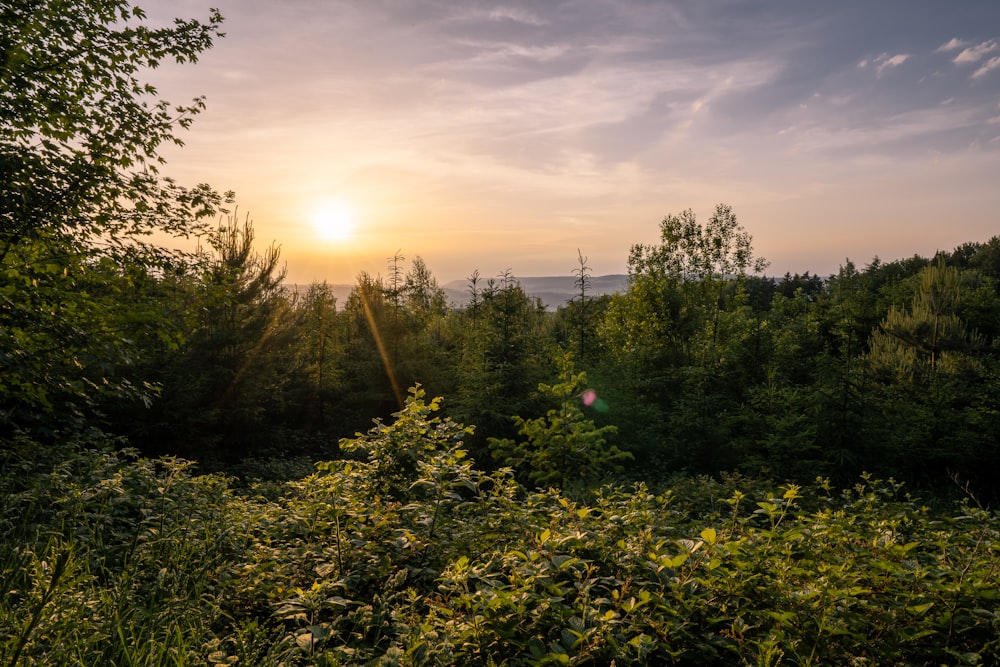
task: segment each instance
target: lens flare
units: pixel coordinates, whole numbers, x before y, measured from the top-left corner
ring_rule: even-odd
[[[581,399],[584,405],[593,409],[598,412],[603,413],[608,411],[609,407],[607,403],[601,398],[597,394],[596,390],[588,389],[581,394]]]
[[[390,357],[386,349],[378,328],[377,322],[368,299],[366,291],[361,291],[361,301],[365,315],[378,350],[383,362],[384,367],[392,389],[400,409],[404,408],[404,400],[403,395],[393,369],[393,365]]]

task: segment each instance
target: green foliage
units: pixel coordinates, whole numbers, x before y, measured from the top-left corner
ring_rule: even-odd
[[[954,353],[985,347],[986,340],[976,332],[969,332],[957,314],[961,297],[960,275],[958,270],[940,263],[924,269],[919,276],[919,289],[908,312],[893,306],[880,326],[872,335],[870,356],[877,366],[905,375],[911,375],[925,365],[932,371],[941,367],[954,368],[963,366],[961,356]]]
[[[457,384],[452,411],[456,418],[467,423],[475,423],[480,431],[493,437],[513,436],[515,432],[510,418],[513,414],[528,417],[538,416],[533,394],[540,381],[553,376],[552,365],[554,343],[544,328],[548,316],[538,299],[529,297],[509,269],[501,275],[499,281],[490,278],[482,289],[478,284],[478,273],[471,285],[476,304],[457,317],[455,324],[465,328],[459,348],[455,354]],[[488,459],[486,435],[472,439],[471,451]]]
[[[155,393],[143,378],[122,371],[134,363],[134,335],[149,313],[138,307],[125,314],[117,306],[130,295],[129,277],[104,264],[96,264],[82,254],[67,250],[54,255],[43,243],[23,243],[7,254],[0,282],[0,422],[47,434],[59,428],[83,429],[87,417],[93,415],[103,397],[121,397],[149,401]]]
[[[597,427],[593,420],[586,418],[580,405],[591,406],[598,400],[594,391],[588,390],[586,373],[576,371],[568,356],[563,359],[559,382],[552,385],[539,384],[539,394],[547,400],[554,402],[559,406],[548,411],[544,417],[533,419],[514,417],[519,433],[525,440],[519,442],[509,439],[490,438],[489,443],[493,457],[518,471],[529,484],[544,488],[553,486],[563,489],[585,489],[622,471],[624,462],[632,459],[632,455],[607,442],[607,437],[616,433],[617,428],[612,425]]]
[[[591,279],[591,267],[587,266],[587,261],[578,248],[578,267],[572,271],[574,278],[574,284],[579,293],[570,302],[572,320],[576,330],[576,338],[575,351],[578,358],[585,360],[592,357],[591,340],[593,336],[591,319],[593,296],[589,294]]]
[[[290,403],[300,406],[299,418],[325,435],[330,429],[337,395],[342,388],[343,374],[340,364],[343,342],[339,327],[336,299],[330,286],[324,282],[311,284],[304,296],[295,303],[297,319],[295,323],[297,366],[302,374],[304,380],[290,392],[293,396]]]
[[[213,9],[207,21],[179,20],[169,28],[149,28],[144,11],[126,0],[80,0],[69,2],[4,3],[1,20],[6,28],[0,72],[0,174],[1,260],[21,242],[39,240],[83,243],[100,238],[115,247],[157,228],[176,233],[191,231],[191,210],[211,211],[218,202],[217,196],[204,186],[188,191],[158,177],[158,147],[164,143],[180,143],[176,128],[186,128],[204,105],[202,98],[176,108],[156,98],[157,90],[139,77],[165,60],[192,62],[220,36],[221,16]]]
[[[721,203],[704,226],[698,223],[695,214],[689,209],[678,215],[667,215],[660,224],[661,245],[634,245],[629,258],[630,275],[651,274],[689,279],[698,282],[742,276],[749,270],[754,273],[762,272],[767,266],[766,260],[754,257],[751,236],[739,224],[730,206]]]
[[[408,496],[413,485],[426,486],[427,479],[417,482],[421,471],[443,456],[454,466],[465,456],[462,446],[464,439],[473,433],[473,428],[464,426],[447,417],[430,416],[440,410],[441,398],[437,397],[428,402],[424,401],[425,391],[416,385],[411,389],[403,409],[393,415],[394,421],[387,425],[377,419],[374,427],[367,434],[339,441],[341,450],[362,458],[367,481],[367,494],[372,498],[384,497],[393,500],[399,500]],[[320,469],[329,469],[332,464],[323,464]]]
[[[176,142],[204,101],[171,108],[139,75],[165,60],[192,61],[221,34],[219,13],[157,29],[127,0],[80,0],[0,5],[0,443],[0,667],[40,664],[450,665],[645,664],[992,664],[1000,661],[999,518],[972,503],[923,502],[869,476],[841,492],[825,479],[805,487],[818,472],[844,483],[865,468],[939,488],[948,472],[997,496],[1000,369],[997,364],[998,241],[965,245],[932,261],[918,257],[856,269],[850,262],[825,283],[807,274],[776,281],[746,279],[765,267],[729,206],[720,205],[704,227],[689,210],[662,220],[660,244],[632,247],[628,289],[593,308],[585,256],[574,273],[579,298],[553,317],[507,272],[483,285],[473,273],[469,308],[454,310],[419,256],[406,273],[399,251],[389,259],[389,281],[362,275],[341,313],[326,286],[313,286],[299,305],[283,288],[277,247],[255,251],[253,228],[231,217],[213,232],[204,221],[220,212],[224,198],[204,184],[187,190],[159,174],[159,146]],[[207,462],[249,454],[238,486],[222,475],[197,475],[187,460],[141,458],[127,445],[195,454]],[[213,253],[179,254],[149,243],[150,233],[203,234]],[[294,482],[304,458],[263,461],[263,449],[289,454],[306,443],[335,458]],[[656,495],[646,485],[597,487],[619,473],[658,483],[680,468],[720,476],[676,477]],[[602,388],[598,399],[567,358],[554,369],[558,346],[572,347]],[[455,392],[450,418],[417,382]],[[504,468],[487,473],[471,458],[488,444]],[[721,472],[729,468],[780,478],[785,486]],[[374,414],[374,428],[328,445]]]
[[[392,309],[387,296],[388,292],[381,278],[373,278],[362,271],[345,304],[342,320],[344,345],[343,365],[345,382],[354,389],[346,397],[347,409],[361,421],[355,429],[367,424],[373,415],[387,415],[401,407],[404,397],[395,373],[395,363],[390,354],[389,341],[386,335],[393,326],[391,319]]]
[[[129,281],[138,266],[166,273],[186,264],[186,258],[149,242],[149,234],[191,235],[205,230],[202,220],[219,209],[224,199],[206,185],[187,189],[159,175],[161,144],[181,143],[177,135],[205,105],[201,99],[174,108],[140,77],[164,60],[193,61],[220,36],[221,16],[213,10],[206,21],[179,20],[170,28],[150,28],[142,9],[125,0],[79,0],[71,2],[3,3],[0,12],[4,33],[0,43],[0,328],[0,418],[8,428],[30,429],[43,436],[59,428],[92,426],[104,399],[126,397],[149,402],[155,391],[127,370],[134,360],[134,323],[120,305],[122,294],[132,295]]]
[[[236,495],[221,476],[196,476],[184,461],[139,459],[79,448],[72,457],[56,460],[30,440],[5,451],[0,486],[7,501],[0,510],[0,664],[180,664],[331,665],[341,664],[460,665],[627,664],[991,664],[1000,659],[1000,576],[994,558],[1000,543],[998,516],[968,503],[927,505],[895,483],[866,478],[840,491],[823,479],[810,486],[774,486],[747,478],[683,478],[656,494],[643,485],[602,488],[584,505],[553,491],[527,493],[504,472],[488,476],[473,470],[457,441],[463,429],[438,417],[415,389],[407,407],[397,415],[393,435],[372,433],[358,441],[372,451],[397,451],[404,435],[418,445],[417,466],[399,481],[397,498],[371,494],[384,486],[385,470],[370,462],[329,462],[307,477],[261,496],[252,487]]]
[[[172,280],[173,292],[157,296],[158,302],[183,312],[179,328],[183,339],[175,346],[145,348],[143,357],[136,362],[146,378],[161,387],[159,399],[139,412],[134,403],[119,406],[114,425],[120,432],[131,433],[147,454],[167,452],[200,458],[205,463],[257,454],[274,440],[285,405],[296,365],[294,349],[296,317],[283,284],[284,274],[275,245],[258,253],[254,246],[255,231],[248,216],[240,223],[235,214],[227,217],[208,238],[211,250],[202,252],[201,271]]]
[[[67,458],[68,446],[50,448],[22,439],[4,455],[0,493],[6,498],[0,520],[0,579],[3,583],[0,620],[0,664],[12,666],[34,664],[170,664],[194,661],[214,628],[223,626],[226,583],[234,574],[230,566],[240,558],[245,538],[238,524],[229,523],[227,482],[221,477],[192,477],[190,464],[175,460],[135,460],[129,453],[107,454],[77,446]],[[106,447],[105,443],[93,442],[85,445]]]
[[[256,665],[423,664],[991,664],[1000,660],[996,515],[968,503],[925,506],[895,483],[868,478],[840,493],[826,480],[802,486],[819,472],[843,482],[865,468],[938,487],[946,470],[996,493],[998,406],[996,241],[960,248],[934,265],[920,257],[856,269],[849,263],[825,284],[806,274],[782,282],[745,278],[765,267],[729,206],[720,205],[704,227],[690,211],[663,219],[660,244],[632,247],[628,290],[591,309],[588,266],[579,251],[578,299],[554,318],[507,271],[482,287],[473,273],[469,308],[453,310],[419,256],[407,273],[399,251],[389,259],[389,280],[362,275],[341,313],[325,286],[312,287],[299,306],[283,288],[276,246],[256,253],[251,225],[232,218],[213,232],[201,221],[219,210],[223,198],[205,185],[187,190],[159,176],[157,148],[189,124],[203,101],[173,109],[136,77],[166,58],[191,61],[219,35],[220,16],[151,30],[142,11],[121,0],[0,7],[11,36],[0,47],[0,425],[0,667],[34,664],[252,664]],[[127,434],[151,450],[196,453],[206,462],[249,454],[237,492],[222,475],[198,476],[186,460],[140,458],[122,441],[96,436],[99,427]],[[205,235],[215,254],[180,255],[146,242],[153,231]],[[303,443],[327,447],[313,474],[288,483],[303,460],[262,461],[262,448],[287,454]],[[681,477],[655,495],[646,484],[598,488],[597,483],[623,472],[658,483],[679,468],[721,476]],[[573,347],[603,385],[600,399],[567,359],[554,371],[557,346]],[[440,397],[427,401],[418,380],[454,391],[453,417],[444,416]],[[488,442],[494,458],[513,467],[487,473],[468,455]],[[329,441],[374,413],[375,426],[330,448]],[[721,472],[731,468],[787,480],[783,487]]]

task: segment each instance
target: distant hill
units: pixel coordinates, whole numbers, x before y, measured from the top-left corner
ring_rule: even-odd
[[[517,281],[529,296],[539,298],[548,310],[555,310],[576,296],[577,292],[574,276],[553,276],[551,277],[533,277],[517,278]],[[589,294],[595,296],[625,291],[627,283],[627,276],[622,274],[600,276],[591,276]],[[451,281],[441,286],[447,297],[449,304],[456,307],[464,307],[470,299],[468,281],[463,279]],[[337,300],[338,307],[343,307],[354,286],[350,284],[331,284],[330,286]],[[303,294],[308,290],[308,285],[294,284],[288,286],[294,293]]]
[[[578,295],[578,291],[574,283],[574,276],[554,276],[552,277],[533,277],[517,278],[517,281],[529,296],[539,298],[548,310],[555,310]],[[589,294],[595,296],[625,291],[627,283],[627,275],[591,276]],[[460,307],[466,306],[470,298],[468,280],[455,280],[442,285],[450,304]]]

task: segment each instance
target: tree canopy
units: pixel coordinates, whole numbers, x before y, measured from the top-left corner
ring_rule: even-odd
[[[0,318],[6,324],[0,337],[0,392],[3,408],[0,422],[18,427],[42,412],[81,415],[88,411],[101,393],[149,393],[140,380],[125,379],[116,370],[129,363],[130,336],[120,308],[114,307],[129,279],[126,274],[140,266],[161,272],[182,270],[184,257],[148,239],[153,232],[187,236],[206,231],[205,221],[216,214],[225,198],[205,184],[187,188],[159,173],[163,161],[157,150],[165,143],[182,143],[179,134],[205,105],[202,97],[178,106],[159,98],[157,90],[142,77],[165,61],[192,62],[220,36],[221,15],[213,9],[205,20],[177,19],[167,27],[149,25],[144,11],[126,0],[0,2],[0,227]]]

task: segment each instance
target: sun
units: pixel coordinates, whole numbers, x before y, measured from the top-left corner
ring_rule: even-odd
[[[357,215],[354,207],[345,201],[337,200],[331,200],[323,203],[314,210],[311,220],[315,231],[319,238],[327,241],[342,242],[350,240],[354,235],[357,228]]]

